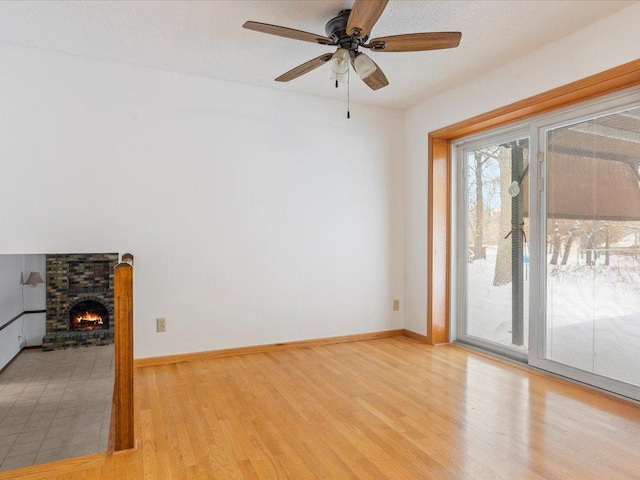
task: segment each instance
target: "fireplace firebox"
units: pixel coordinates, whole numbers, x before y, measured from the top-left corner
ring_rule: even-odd
[[[69,331],[87,331],[105,329],[109,329],[109,313],[107,309],[102,303],[92,300],[85,300],[77,303],[70,309],[69,316]]]
[[[112,344],[115,324],[114,307],[114,270],[119,258],[117,253],[72,253],[46,255],[46,333],[43,339],[43,350],[46,351],[94,345]]]

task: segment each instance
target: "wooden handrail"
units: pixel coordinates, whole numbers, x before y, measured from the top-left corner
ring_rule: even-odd
[[[115,348],[115,383],[114,387],[115,417],[115,432],[114,447],[116,451],[134,448],[133,381],[133,255],[127,253],[122,256],[122,261],[115,267],[114,276]]]

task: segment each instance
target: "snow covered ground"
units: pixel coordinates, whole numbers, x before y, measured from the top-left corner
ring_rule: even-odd
[[[604,266],[602,257],[596,266],[587,266],[575,256],[568,265],[555,267],[548,264],[547,288],[547,358],[577,368],[640,386],[640,257],[611,255],[610,266]],[[511,345],[511,284],[498,287],[493,286],[496,255],[496,248],[488,247],[486,260],[477,260],[469,264],[468,317],[468,334],[507,346]],[[528,322],[528,278],[525,274],[525,351],[527,342]]]
[[[525,268],[524,299],[524,330],[525,338],[523,347],[516,347],[511,343],[512,339],[512,307],[511,303],[512,291],[511,283],[497,287],[493,286],[497,252],[497,246],[487,246],[486,259],[476,260],[468,265],[468,275],[467,334],[506,346],[510,346],[523,351],[527,351],[528,338],[529,278],[528,272]]]

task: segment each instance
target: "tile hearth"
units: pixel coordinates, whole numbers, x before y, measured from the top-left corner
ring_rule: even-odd
[[[114,380],[113,359],[113,345],[107,345],[46,352],[39,350],[24,350],[0,375],[0,472],[12,469],[106,450],[109,433]]]

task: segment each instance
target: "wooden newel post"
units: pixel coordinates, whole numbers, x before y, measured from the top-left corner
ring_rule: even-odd
[[[115,451],[134,448],[133,389],[133,255],[127,253],[122,256],[122,262],[115,267],[114,287],[115,333],[115,383],[114,387],[115,409]]]
[[[133,255],[129,253],[126,253],[122,255],[121,263],[126,263],[132,266],[133,266]]]

